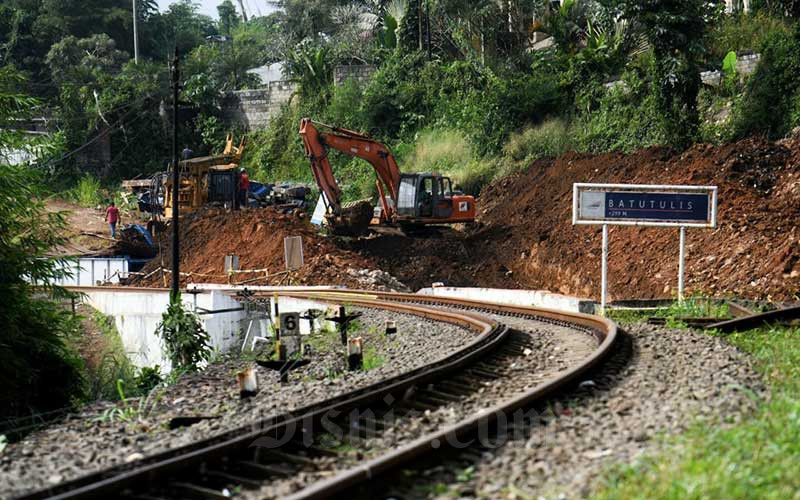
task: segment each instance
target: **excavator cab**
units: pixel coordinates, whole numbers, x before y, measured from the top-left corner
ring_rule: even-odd
[[[418,221],[435,222],[440,220],[449,222],[468,221],[474,219],[475,208],[473,197],[454,194],[451,179],[435,173],[421,173],[419,174],[400,174],[400,182],[398,192],[397,215],[398,221]]]

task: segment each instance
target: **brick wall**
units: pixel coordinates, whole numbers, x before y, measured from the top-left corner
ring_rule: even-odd
[[[227,120],[244,126],[249,131],[266,127],[272,117],[277,115],[283,105],[289,103],[296,90],[296,85],[290,82],[282,81],[269,82],[267,88],[231,92],[225,95],[222,106],[224,115]]]
[[[737,56],[736,72],[741,77],[748,76],[754,73],[760,59],[760,54],[745,54]],[[704,84],[714,86],[718,86],[722,82],[723,72],[719,70],[701,72],[701,79]]]
[[[338,86],[342,85],[346,80],[352,79],[356,80],[359,84],[366,84],[377,69],[371,65],[343,65],[335,68],[334,71],[334,84]]]

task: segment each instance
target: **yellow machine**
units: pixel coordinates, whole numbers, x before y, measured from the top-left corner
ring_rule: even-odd
[[[239,166],[246,141],[243,137],[238,147],[233,146],[233,135],[229,133],[226,140],[226,146],[221,155],[193,158],[179,162],[180,174],[180,182],[178,199],[180,215],[186,214],[197,209],[210,202],[237,203],[239,176]],[[172,170],[161,177],[160,189],[163,196],[163,213],[165,218],[171,218],[174,204],[172,186]]]

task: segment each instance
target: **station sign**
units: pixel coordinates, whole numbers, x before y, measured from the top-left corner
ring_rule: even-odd
[[[638,185],[630,184],[608,184],[574,183],[573,188],[573,224],[585,224],[693,227],[716,227],[717,199],[717,186]]]

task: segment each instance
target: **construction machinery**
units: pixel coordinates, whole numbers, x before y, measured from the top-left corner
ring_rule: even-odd
[[[398,225],[405,229],[433,224],[474,222],[476,207],[474,197],[453,190],[451,179],[436,173],[401,173],[392,154],[386,146],[365,134],[312,121],[305,117],[301,122],[299,131],[326,209],[325,220],[335,234],[352,235],[362,234],[373,220],[380,224]],[[380,199],[379,208],[374,211],[370,200],[364,200],[344,205],[342,201],[342,192],[334,176],[328,157],[329,147],[351,156],[363,159],[373,167],[377,176],[376,183]]]
[[[177,203],[181,213],[185,214],[195,210],[210,202],[219,202],[236,206],[239,189],[239,166],[246,141],[243,137],[238,147],[234,146],[233,135],[229,133],[226,139],[226,147],[220,155],[193,158],[180,161],[178,166],[180,170],[180,183]],[[165,217],[170,218],[175,202],[173,198],[172,179],[171,171],[168,171],[157,184],[160,191],[155,198],[163,197],[163,209]]]

